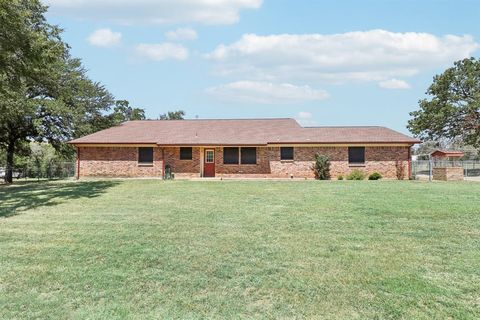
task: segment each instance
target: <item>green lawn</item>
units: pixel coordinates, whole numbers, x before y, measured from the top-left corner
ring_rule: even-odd
[[[136,318],[281,318],[402,319],[480,319],[480,183],[430,183],[387,181],[278,182],[258,181],[217,181],[203,182],[144,180],[36,183],[0,187],[0,318],[62,318],[85,319]]]

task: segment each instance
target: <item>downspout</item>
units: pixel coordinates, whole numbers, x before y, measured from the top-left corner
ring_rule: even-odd
[[[77,175],[76,179],[79,180],[80,176],[80,149],[77,145],[76,150],[77,148]]]

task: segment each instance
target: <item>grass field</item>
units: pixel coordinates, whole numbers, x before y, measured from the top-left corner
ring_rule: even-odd
[[[252,181],[220,181],[202,182],[145,180],[113,181],[36,183],[0,187],[0,318],[62,318],[85,319],[136,318],[281,318],[402,319],[480,319],[480,183],[430,183],[387,181],[282,182]]]

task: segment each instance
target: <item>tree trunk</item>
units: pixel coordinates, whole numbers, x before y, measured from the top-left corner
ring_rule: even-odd
[[[11,141],[7,147],[7,164],[5,176],[5,182],[8,183],[12,183],[13,181],[13,172],[14,160],[15,142]]]

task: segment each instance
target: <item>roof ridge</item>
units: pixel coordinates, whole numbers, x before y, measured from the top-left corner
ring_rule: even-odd
[[[389,128],[384,126],[378,125],[347,125],[343,126],[339,125],[334,125],[336,126],[305,126],[302,128],[307,128],[305,129],[312,128],[386,128],[391,130],[393,130]]]
[[[286,118],[279,117],[275,117],[277,118],[218,118],[198,119],[181,119],[167,120],[155,119],[135,120],[130,120],[125,122],[145,122],[164,121],[232,121],[243,120],[241,121],[248,120],[290,120],[297,121],[293,118],[284,117]]]

